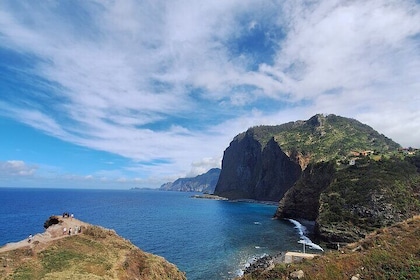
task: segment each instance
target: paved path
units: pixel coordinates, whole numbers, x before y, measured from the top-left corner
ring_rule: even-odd
[[[72,228],[72,235],[74,234],[74,230],[76,227],[84,227],[86,228],[89,224],[86,223],[74,218],[64,218],[60,216],[54,216],[59,219],[60,223],[55,225],[50,226],[44,233],[39,233],[34,235],[31,241],[32,242],[28,242],[28,238],[17,242],[9,243],[0,248],[0,253],[1,253],[17,249],[26,248],[42,247],[42,245],[54,240],[65,238],[70,236],[68,233],[69,228]],[[63,231],[65,227],[66,229],[65,235]]]

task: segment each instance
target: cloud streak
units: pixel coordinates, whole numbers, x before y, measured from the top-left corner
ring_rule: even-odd
[[[404,145],[420,146],[420,132],[412,133],[420,122],[418,93],[420,89],[420,9],[417,1],[273,1],[260,3],[253,1],[212,1],[208,3],[193,1],[128,1],[74,1],[70,7],[64,2],[46,1],[35,4],[28,1],[3,1],[0,5],[0,47],[22,63],[4,63],[0,66],[18,77],[11,81],[5,79],[2,84],[1,114],[71,143],[120,155],[134,161],[131,167],[151,178],[187,174],[192,175],[219,164],[223,151],[233,136],[253,125],[264,124],[279,124],[287,121],[306,118],[315,113],[333,113],[356,118],[365,122]]]

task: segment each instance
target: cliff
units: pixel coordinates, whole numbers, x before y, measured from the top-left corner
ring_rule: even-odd
[[[370,232],[381,227],[391,225],[420,213],[420,157],[402,153],[400,145],[366,125],[355,120],[332,115],[316,115],[306,121],[298,121],[276,126],[260,126],[251,128],[235,137],[224,153],[221,172],[215,191],[215,195],[235,199],[248,199],[280,201],[275,216],[279,218],[289,218],[315,221],[315,234],[327,243],[346,242],[353,242],[365,236]]]
[[[292,188],[289,189],[279,203],[275,216],[279,218],[284,218],[303,219],[313,221],[317,219],[319,212],[320,203],[319,198],[322,192],[330,185],[334,178],[335,170],[335,165],[332,161],[325,163],[316,163],[308,165],[301,177]]]
[[[355,165],[337,166],[335,162],[321,163],[308,166],[300,180],[289,190],[281,200],[275,216],[279,218],[298,218],[316,221],[316,234],[324,241],[329,243],[344,242],[353,242],[365,236],[372,231],[385,226],[389,226],[420,213],[420,174],[418,170],[419,156],[402,157],[395,157],[378,159],[374,160],[368,157],[360,158]]]
[[[420,224],[420,216],[416,216],[395,225],[380,229],[370,234],[365,238],[334,251],[330,251],[311,260],[306,260],[300,263],[286,264],[282,263],[275,266],[270,266],[269,269],[255,271],[242,277],[243,280],[284,279],[302,279],[297,277],[298,274],[304,279],[330,280],[341,279],[420,279],[420,256],[419,252],[420,244],[419,232]]]
[[[174,279],[186,279],[184,273],[180,272],[175,265],[171,264],[161,257],[144,252],[128,241],[117,235],[115,231],[88,224],[73,218],[64,218],[57,216],[51,218],[44,224],[48,227],[43,234],[37,234],[30,239],[15,243],[9,243],[0,249],[0,259],[2,263],[0,274],[0,279],[128,279],[143,279],[147,280]],[[67,232],[72,227],[71,235]]]
[[[171,191],[197,192],[209,193],[213,193],[215,189],[221,170],[218,168],[212,168],[207,172],[198,176],[189,178],[180,178],[173,182],[169,182],[164,184],[160,187],[160,190]]]
[[[251,128],[235,137],[224,152],[220,176],[214,193],[219,196],[223,196],[233,200],[241,198],[274,201],[279,201],[287,190],[291,188],[300,177],[302,170],[305,170],[308,164],[333,160],[344,160],[351,152],[368,150],[380,153],[395,150],[401,146],[370,127],[355,120],[334,115],[316,115],[308,120],[292,122],[276,126],[259,126]]]
[[[233,199],[251,199],[271,201],[278,201],[289,188],[290,188],[300,175],[301,171],[299,164],[290,159],[281,149],[278,144],[273,138],[269,140],[263,148],[260,141],[257,140],[252,130],[248,130],[246,133],[237,137],[231,142],[229,147],[225,150],[222,163],[222,170],[215,191],[216,195]]]

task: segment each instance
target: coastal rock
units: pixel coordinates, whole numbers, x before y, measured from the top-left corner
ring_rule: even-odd
[[[306,276],[305,275],[303,270],[296,270],[298,271],[294,271],[290,273],[290,278],[293,279],[302,279]]]
[[[285,258],[285,254],[286,253],[282,252],[273,256],[269,255],[265,255],[252,261],[243,271],[244,275],[248,274],[252,274],[259,271],[263,271],[268,270],[273,268],[276,264],[283,263]]]
[[[261,175],[255,188],[255,199],[260,200],[277,201],[283,197],[285,193],[296,181],[300,177],[301,173],[300,165],[289,158],[281,149],[276,141],[272,137],[263,150],[262,155]]]
[[[289,279],[298,275],[291,273],[301,270],[304,272],[304,279],[320,279],[333,280],[342,279],[346,280],[369,279],[420,279],[420,270],[418,269],[420,260],[419,247],[420,249],[420,216],[415,216],[392,226],[380,229],[371,233],[363,239],[351,244],[340,247],[340,253],[335,250],[328,251],[311,259],[300,263],[280,264],[270,270],[256,271],[250,275],[245,274],[239,279],[246,280]]]
[[[398,149],[400,145],[374,130],[370,127],[355,120],[334,115],[325,115],[318,114],[305,121],[291,122],[275,126],[259,126],[253,127],[235,137],[224,152],[220,176],[214,194],[232,199],[251,199],[273,201],[279,201],[283,196],[300,177],[301,172],[306,169],[312,163],[346,160],[347,155],[355,151],[363,151],[367,150],[381,152]]]
[[[143,279],[156,280],[167,279],[186,280],[185,274],[174,265],[168,262],[164,258],[144,252],[135,246],[129,241],[117,235],[115,231],[92,225],[73,218],[63,218],[59,216],[52,216],[47,221],[58,219],[59,223],[50,225],[44,233],[34,235],[32,239],[8,244],[0,248],[0,258],[4,266],[0,271],[0,279],[120,279],[124,280],[135,279]]]
[[[275,217],[280,218],[296,218],[314,221],[318,216],[319,206],[319,199],[321,192],[327,188],[333,180],[335,171],[335,163],[331,161],[326,163],[322,162],[309,165],[302,174],[301,178],[296,183],[293,188],[289,189],[281,200],[275,214]]]
[[[362,164],[337,170],[331,183],[319,196],[319,212],[316,222],[316,232],[324,241],[333,243],[340,242],[348,243],[358,240],[376,229],[395,224],[420,213],[420,183],[420,174],[412,163],[415,156],[404,159],[397,158],[383,159],[376,161],[367,161]]]
[[[262,147],[259,141],[254,138],[252,130],[250,130],[245,133],[239,135],[231,142],[229,146],[224,152],[222,163],[222,169],[220,175],[214,194],[219,196],[226,197],[230,199],[241,199],[239,198],[251,199],[255,199],[255,186],[257,185],[261,170],[262,162]]]
[[[179,178],[173,182],[169,182],[164,184],[160,187],[160,190],[171,191],[195,192],[212,193],[214,192],[221,170],[219,168],[212,168],[207,172],[203,174],[199,175],[195,177],[185,178]]]
[[[236,137],[225,151],[222,163],[222,170],[214,194],[232,199],[252,199],[266,201],[278,201],[300,176],[301,170],[299,164],[291,160],[281,149],[278,144],[273,138],[269,140],[263,149],[261,145],[254,137],[252,130],[249,130],[243,135]]]

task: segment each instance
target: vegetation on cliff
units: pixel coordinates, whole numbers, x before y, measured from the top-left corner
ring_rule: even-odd
[[[310,162],[328,161],[334,159],[340,159],[348,156],[351,151],[364,151],[369,150],[378,153],[384,153],[390,151],[394,151],[401,147],[399,144],[379,133],[369,126],[354,119],[337,116],[332,114],[326,116],[318,114],[305,121],[297,121],[275,126],[259,126],[249,129],[252,133],[255,139],[261,143],[263,148],[272,137],[288,155],[299,154],[304,157],[308,157]]]
[[[280,202],[275,215],[280,218],[299,218],[311,220],[316,220],[318,236],[326,242],[353,242],[363,237],[373,230],[396,223],[420,213],[420,174],[415,163],[419,162],[420,156],[413,156],[402,158],[393,156],[389,158],[383,157],[379,160],[374,160],[369,157],[360,158],[354,165],[338,166],[334,162],[320,163],[308,166],[300,180],[288,191]]]
[[[305,121],[297,121],[275,126],[259,126],[251,128],[235,137],[224,153],[221,172],[214,194],[232,199],[242,198],[277,201],[281,199],[286,191],[300,178],[301,171],[304,171],[309,164],[332,161],[337,162],[348,163],[349,156],[361,153],[368,153],[378,157],[382,155],[396,152],[400,145],[366,125],[356,120],[333,115],[324,116],[319,114]],[[296,168],[296,164],[300,169]]]
[[[420,216],[416,216],[393,226],[380,229],[370,234],[360,241],[351,244],[336,251],[332,251],[311,260],[304,260],[300,263],[288,264],[279,264],[269,270],[265,270],[255,271],[242,277],[243,280],[284,279],[294,279],[292,276],[294,272],[301,271],[305,279],[329,280],[342,279],[420,279]]]
[[[61,223],[50,226],[45,233],[35,235],[31,241],[22,241],[16,244],[7,245],[0,250],[0,259],[2,263],[0,270],[0,279],[7,279],[84,279],[143,279],[147,280],[176,279],[186,279],[184,273],[180,272],[175,265],[171,264],[161,257],[144,252],[127,240],[123,239],[112,230],[90,225],[74,219],[60,219]],[[63,234],[63,228],[75,227],[77,223],[82,233]]]
[[[420,175],[417,171],[417,167],[410,162],[416,157],[403,159],[392,157],[388,159],[375,160],[365,157],[354,165],[339,169],[335,173],[333,182],[326,187],[319,197],[320,205],[317,221],[319,235],[328,242],[351,242],[359,239],[375,229],[394,224],[414,215],[420,213]]]

